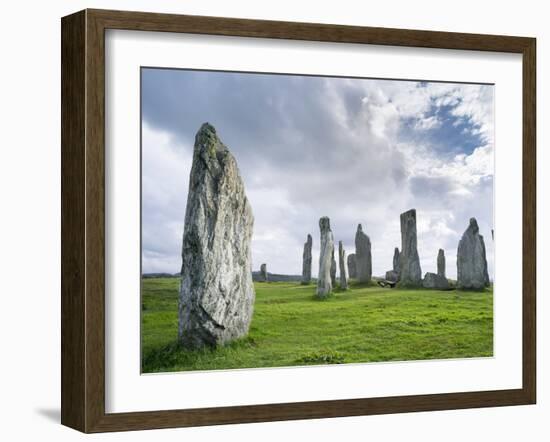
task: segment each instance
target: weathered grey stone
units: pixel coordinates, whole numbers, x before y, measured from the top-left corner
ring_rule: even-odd
[[[457,287],[461,289],[482,289],[490,284],[487,267],[486,252],[483,236],[479,234],[479,228],[475,218],[471,218],[468,227],[459,242],[457,254]]]
[[[267,266],[264,262],[260,267],[260,281],[265,282],[269,281],[268,280]]]
[[[396,246],[394,250],[393,263],[393,271],[394,271],[398,274],[399,274],[400,264],[400,254],[398,246],[397,248]]]
[[[443,249],[439,249],[437,259],[437,272],[438,276],[440,276],[444,278],[446,278],[446,261],[444,251]]]
[[[345,251],[343,247],[342,241],[339,241],[339,259],[340,281],[340,288],[343,290],[347,290],[348,287],[346,271],[345,267],[346,261],[346,256]]]
[[[303,256],[302,284],[310,284],[311,280],[312,256],[312,237],[308,233],[306,242],[304,243]]]
[[[359,282],[370,282],[372,275],[372,268],[371,245],[370,238],[363,232],[362,225],[359,223],[355,237],[356,257],[356,268],[357,278]]]
[[[445,290],[449,289],[449,284],[447,278],[432,272],[429,272],[425,274],[422,284],[424,288],[433,289]]]
[[[319,269],[317,285],[317,297],[324,298],[330,295],[332,291],[332,287],[331,275],[330,273],[334,250],[334,242],[333,235],[330,228],[330,221],[328,217],[323,217],[319,219],[320,233],[320,246]]]
[[[398,274],[395,270],[389,270],[391,271],[386,271],[385,278],[388,281],[397,282],[398,280],[399,275]]]
[[[400,218],[402,247],[401,248],[400,261],[399,284],[406,287],[420,287],[422,284],[422,277],[417,245],[416,214],[416,210],[412,209],[401,214]]]
[[[331,260],[330,274],[332,286],[335,287],[336,283],[336,279],[337,265],[336,263],[335,256],[334,248],[333,248]]]
[[[253,229],[253,215],[235,159],[229,150],[219,139],[213,126],[205,122],[201,127],[195,138],[192,168],[190,175],[182,248],[182,267],[179,300],[179,321],[178,336],[182,345],[191,348],[222,344],[247,334],[252,316],[255,296],[251,268],[251,240]]]
[[[347,259],[348,273],[349,278],[356,278],[356,256],[353,252],[352,254],[348,255]]]
[[[400,260],[401,260],[399,249],[400,248],[396,247],[394,249],[393,263],[393,267],[392,270],[386,272],[385,277],[386,281],[397,282],[399,281],[399,279]]]

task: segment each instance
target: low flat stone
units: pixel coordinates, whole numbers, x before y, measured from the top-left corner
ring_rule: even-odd
[[[399,275],[397,271],[393,270],[390,270],[385,273],[385,279],[388,281],[398,282]]]
[[[444,277],[432,272],[429,272],[425,274],[422,284],[423,287],[429,289],[434,289],[445,290],[449,289],[449,284],[448,279]]]

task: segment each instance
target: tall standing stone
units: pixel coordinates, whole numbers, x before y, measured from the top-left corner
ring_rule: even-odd
[[[346,256],[345,251],[343,247],[342,241],[339,241],[339,259],[340,281],[340,288],[343,290],[347,290],[348,287],[346,271],[345,267],[346,261]]]
[[[400,263],[399,282],[401,286],[418,287],[422,285],[422,279],[420,263],[417,248],[416,212],[415,208],[401,214],[400,218],[402,246],[401,248]]]
[[[267,267],[265,263],[262,263],[260,267],[260,281],[263,282],[267,282],[268,280]]]
[[[348,273],[349,278],[356,278],[356,255],[353,253],[348,255],[347,259]]]
[[[335,287],[336,283],[337,264],[336,264],[334,248],[333,248],[331,260],[330,274],[332,286]]]
[[[437,272],[438,276],[445,278],[446,278],[446,261],[444,251],[443,249],[439,249],[437,259]]]
[[[319,219],[320,233],[320,245],[319,268],[317,287],[317,297],[324,298],[331,294],[332,290],[332,284],[330,272],[334,247],[334,241],[332,232],[330,228],[330,221],[328,217],[323,217]]]
[[[304,284],[310,284],[311,280],[312,255],[312,237],[308,233],[306,242],[304,243],[303,256],[302,280],[301,283]]]
[[[205,122],[196,135],[189,183],[182,249],[182,266],[179,299],[179,321],[178,334],[180,342],[186,347],[194,348],[225,343],[248,334],[255,296],[251,268],[251,240],[253,229],[253,215],[235,159],[229,150],[219,139],[213,126]]]
[[[486,252],[483,236],[479,234],[479,228],[475,218],[471,218],[468,227],[459,242],[457,256],[457,287],[461,289],[482,289],[490,284],[487,267]]]
[[[359,282],[370,282],[372,275],[372,268],[371,245],[370,238],[363,232],[361,223],[359,224],[357,230],[355,238],[356,255],[356,268],[357,278]]]
[[[398,246],[397,248],[396,246],[394,250],[393,263],[393,271],[399,274],[400,266],[400,254]]]

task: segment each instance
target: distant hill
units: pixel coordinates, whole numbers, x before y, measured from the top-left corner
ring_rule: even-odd
[[[279,282],[301,282],[302,275],[292,275],[274,274],[268,272],[268,281]],[[144,273],[141,278],[178,278],[181,276],[180,273],[170,274],[172,273]],[[253,281],[260,281],[260,271],[253,271],[252,273]],[[311,279],[314,281],[314,278]]]
[[[268,281],[277,282],[301,282],[302,276],[303,275],[289,275],[277,274],[269,273],[268,271]],[[258,271],[253,271],[252,273],[253,281],[259,281],[260,279],[260,272]]]
[[[142,273],[142,278],[178,278],[181,276],[180,273],[173,274],[167,273],[144,273],[143,275]]]

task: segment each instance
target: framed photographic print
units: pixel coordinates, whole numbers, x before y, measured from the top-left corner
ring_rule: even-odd
[[[62,18],[62,423],[85,432],[96,432],[529,404],[536,399],[535,302],[536,273],[535,40],[531,38],[98,10],[87,10]]]

